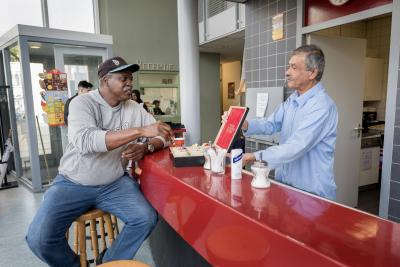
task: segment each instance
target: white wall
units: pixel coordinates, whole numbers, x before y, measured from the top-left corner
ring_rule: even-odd
[[[176,70],[178,70],[179,61],[178,56],[178,39],[177,16],[177,5],[176,0],[148,0],[144,1],[138,0],[99,0],[100,26],[100,30],[102,34],[108,34],[113,36],[113,52],[115,56],[121,56],[130,63],[134,63],[138,60],[148,63],[161,63],[174,64]]]
[[[240,105],[240,96],[239,96],[235,94],[234,98],[229,100],[228,95],[228,83],[234,82],[235,84],[235,90],[237,90],[239,86],[240,82],[241,67],[241,63],[240,61],[236,61],[234,62],[226,63],[222,64],[222,95],[223,111],[227,111],[228,110],[230,106],[236,106]]]

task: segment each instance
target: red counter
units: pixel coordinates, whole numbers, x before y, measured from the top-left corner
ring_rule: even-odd
[[[250,186],[251,176],[244,173],[242,181],[231,181],[228,167],[226,176],[212,175],[200,167],[174,168],[167,149],[148,156],[140,164],[142,169],[141,184],[145,196],[169,225],[203,257],[214,266],[347,266],[400,266],[400,225],[314,196],[275,182],[267,189],[255,189]]]

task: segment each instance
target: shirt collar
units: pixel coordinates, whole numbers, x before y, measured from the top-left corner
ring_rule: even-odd
[[[324,91],[324,89],[321,83],[319,81],[318,83],[306,92],[305,93],[301,95],[296,91],[293,93],[293,101],[294,101],[300,106],[304,105],[307,101],[318,93]]]

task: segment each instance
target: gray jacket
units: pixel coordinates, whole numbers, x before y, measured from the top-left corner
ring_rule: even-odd
[[[68,119],[69,123],[68,130],[68,144],[64,154],[60,161],[59,173],[65,176],[74,182],[84,185],[90,185],[94,186],[108,184],[115,181],[123,175],[125,167],[121,159],[121,154],[127,145],[122,146],[109,152],[106,147],[105,136],[107,131],[114,131],[136,127],[146,126],[155,122],[154,117],[143,109],[144,108],[134,101],[130,100],[120,103],[117,107],[112,107],[100,96],[98,89],[85,94],[78,96],[71,102]]]

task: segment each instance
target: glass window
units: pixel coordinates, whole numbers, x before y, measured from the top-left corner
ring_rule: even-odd
[[[49,21],[49,26],[53,28],[76,31],[87,32],[94,33],[94,21],[93,4],[92,0],[70,0],[66,1],[62,0],[47,0],[48,7]]]
[[[42,17],[41,4],[41,0],[28,0],[30,1],[22,0],[0,0],[0,6],[2,11],[0,18],[0,36],[5,33],[17,24],[21,24],[37,26],[43,26]]]
[[[29,179],[32,179],[30,163],[29,146],[28,142],[29,140],[29,135],[27,123],[27,119],[25,110],[24,99],[24,89],[22,85],[22,75],[20,59],[20,53],[18,43],[17,43],[8,49],[10,54],[10,67],[12,83],[12,87],[11,89],[13,93],[15,111],[16,123],[16,127],[18,128],[13,130],[17,132],[18,140],[14,140],[14,142],[18,142],[19,146],[19,155],[22,165],[22,176]]]

